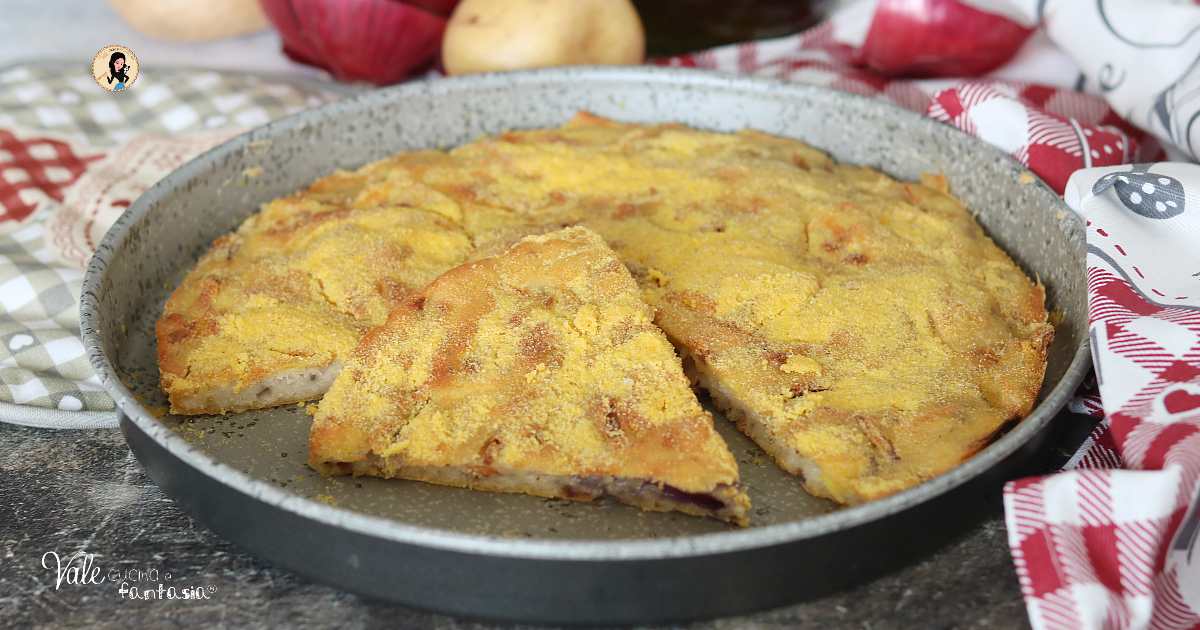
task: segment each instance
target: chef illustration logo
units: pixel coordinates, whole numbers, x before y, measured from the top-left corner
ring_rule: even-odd
[[[93,61],[92,68],[93,77],[100,86],[110,91],[120,91],[126,89],[136,80],[139,70],[137,59],[131,50],[122,46],[115,45],[106,47],[98,52]]]

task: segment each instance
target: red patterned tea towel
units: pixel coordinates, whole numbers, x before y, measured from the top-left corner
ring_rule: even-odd
[[[1124,470],[1082,470],[1009,484],[1005,494],[1011,547],[1032,623],[1039,630],[1066,628],[1200,628],[1200,554],[1194,554],[1200,506],[1196,493],[1200,460],[1200,166],[1172,163],[1078,171],[1064,190],[1067,202],[1082,213],[1087,221],[1090,331],[1099,390],[1107,422],[1094,437],[1092,453],[1102,454],[1107,441]],[[1127,119],[1195,159],[1200,131],[1194,124],[1200,109],[1200,6],[1168,0],[1010,0],[1011,4],[1043,28],[1101,89],[1110,104]]]
[[[0,128],[0,233],[9,233],[26,224],[37,211],[53,201],[63,201],[65,189],[75,182],[86,170],[89,164],[103,157],[103,151],[85,146],[65,135],[42,130],[12,126]]]
[[[1200,628],[1200,554],[1194,555],[1197,514],[1188,527],[1179,527],[1195,499],[1200,463],[1200,165],[1179,163],[1083,169],[1071,177],[1065,198],[1086,219],[1089,246],[1087,260],[1091,341],[1106,422],[1076,458],[1084,469],[1009,483],[1005,495],[1010,544],[1034,628]],[[1095,469],[1119,461],[1125,470]]]
[[[1193,158],[1200,157],[1200,128],[1193,123],[1200,108],[1200,63],[1200,9],[1190,0],[1002,0],[1030,21],[1041,24],[1055,44],[1078,64],[1085,75],[1124,119],[1175,145]]]
[[[223,141],[237,135],[242,130],[226,130],[220,132],[176,135],[146,134],[136,136],[91,166],[67,191],[62,204],[53,208],[47,221],[46,247],[58,260],[82,269],[86,268],[101,238],[135,199],[164,177],[186,162]]]
[[[1029,167],[1058,192],[1063,192],[1069,177],[1079,168],[1127,164],[1137,145],[1130,132],[1122,129],[1111,110],[1105,114],[1107,124],[1085,124],[1076,117],[1052,113],[1035,104],[1035,99],[1046,94],[1047,90],[1020,89],[1005,83],[987,84],[971,84],[935,93],[926,112],[931,117],[951,124],[1008,152],[1019,161]]]

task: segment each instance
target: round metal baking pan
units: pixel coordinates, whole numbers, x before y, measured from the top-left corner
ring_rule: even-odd
[[[820,596],[901,566],[951,540],[995,508],[1001,482],[1024,473],[1051,436],[1053,418],[1089,369],[1083,227],[1056,194],[1003,153],[946,125],[878,100],[788,82],[679,69],[636,67],[554,69],[442,79],[374,91],[276,121],[228,141],[169,175],[135,202],[103,240],[83,282],[82,324],[87,350],[104,386],[114,397],[127,440],[153,480],[179,505],[214,531],[269,562],[352,592],[427,609],[481,618],[557,623],[627,623],[676,621],[749,612]],[[812,497],[719,414],[716,422],[740,462],[755,508],[747,529],[679,514],[648,513],[608,500],[586,504],[390,480],[321,477],[306,467],[309,417],[297,406],[222,416],[183,418],[169,415],[157,379],[153,324],[166,298],[210,243],[271,199],[300,189],[336,168],[352,168],[401,150],[450,147],[505,130],[557,126],[581,109],[627,122],[675,122],[725,132],[747,127],[805,140],[845,162],[869,166],[908,181],[927,171],[947,174],[953,194],[965,201],[994,239],[1032,276],[1044,283],[1057,326],[1041,400],[1029,418],[963,465],[914,489],[848,510]]]

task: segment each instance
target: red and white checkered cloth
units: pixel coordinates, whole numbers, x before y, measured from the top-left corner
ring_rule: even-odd
[[[1075,174],[1068,184],[1067,201],[1085,216],[1088,230],[1088,277],[1092,343],[1106,419],[1071,463],[1079,470],[1013,482],[1006,489],[1005,500],[1013,558],[1035,628],[1129,628],[1180,629],[1200,627],[1200,555],[1192,565],[1198,514],[1189,516],[1190,526],[1181,527],[1195,498],[1200,468],[1200,212],[1200,165],[1166,163],[1129,167],[1085,169]]]

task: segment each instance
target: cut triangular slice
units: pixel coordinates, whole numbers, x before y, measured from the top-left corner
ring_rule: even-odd
[[[191,415],[239,412],[318,398],[328,389],[347,354],[365,332],[385,322],[390,310],[449,268],[465,261],[472,244],[458,225],[462,210],[451,199],[414,181],[410,174],[442,158],[425,151],[396,156],[350,172],[342,172],[320,179],[311,188],[270,202],[231,233],[219,238],[172,294],[156,324],[160,380],[174,413]]]
[[[387,323],[364,336],[318,409],[311,433],[310,465],[322,473],[397,477],[479,489],[588,500],[606,495],[648,510],[676,510],[746,525],[749,500],[739,482],[737,463],[694,395],[671,344],[652,322],[652,313],[627,269],[594,232],[577,227],[523,239],[505,254],[456,267],[393,310]]]

